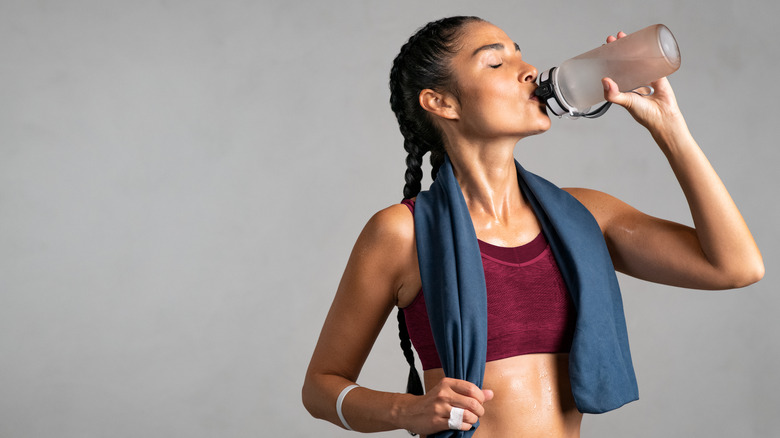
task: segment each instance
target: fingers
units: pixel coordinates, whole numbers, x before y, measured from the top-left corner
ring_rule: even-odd
[[[469,430],[479,419],[485,412],[483,403],[492,399],[494,395],[492,390],[482,390],[477,386],[470,382],[461,380],[445,378],[440,383],[440,390],[439,397],[442,403],[444,410],[441,414],[448,419],[453,408],[460,408],[464,410],[463,415],[463,422],[460,430]]]
[[[616,40],[624,37],[628,35],[627,34],[621,31],[619,32],[618,32],[616,37],[611,35],[607,37],[607,43],[610,43],[616,41]]]
[[[645,95],[632,92],[620,92],[619,86],[611,78],[603,78],[602,83],[604,90],[604,97],[606,101],[622,106],[627,109],[634,119],[650,130],[666,125],[668,121],[680,120],[681,116],[674,94],[666,78],[658,79],[648,84],[654,89],[654,93]],[[622,31],[613,36],[607,37],[607,43],[611,43],[628,35]]]
[[[470,430],[475,423],[479,420],[479,417],[473,413],[467,410],[464,410],[462,423],[460,427],[460,430],[466,431]]]
[[[473,383],[467,381],[454,379],[445,379],[448,380],[451,388],[457,393],[464,396],[476,399],[480,403],[486,402],[485,396],[485,392]]]
[[[630,106],[632,97],[629,93],[621,93],[618,86],[612,79],[608,78],[602,78],[602,84],[604,88],[604,96],[606,101],[614,103],[623,106]]]
[[[451,380],[451,387],[457,395],[453,400],[457,402],[465,404],[463,405],[455,404],[458,406],[469,410],[478,416],[482,416],[484,413],[483,403],[493,399],[494,395],[493,390],[482,390],[471,382],[459,380]]]
[[[459,406],[456,404],[447,406],[446,412],[442,416],[442,420],[446,423],[448,428],[455,428],[455,427],[450,420],[454,418],[454,424],[459,424],[458,430],[469,431],[475,423],[476,424],[479,420],[480,416],[465,407]],[[457,422],[458,414],[454,411],[458,409],[462,411],[460,415],[461,420],[460,423]]]
[[[494,395],[493,390],[483,390],[473,383],[459,379],[443,378],[438,384],[424,395],[412,397],[409,403],[404,409],[407,414],[405,422],[402,426],[408,430],[425,435],[449,429],[450,427],[465,431],[469,431],[485,412],[483,403],[492,399]],[[453,411],[454,407],[459,409]]]

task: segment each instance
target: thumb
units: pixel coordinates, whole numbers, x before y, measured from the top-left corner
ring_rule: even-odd
[[[630,106],[631,98],[630,93],[621,93],[618,86],[612,79],[608,78],[602,78],[602,84],[604,88],[604,97],[606,101],[614,103],[625,107]]]

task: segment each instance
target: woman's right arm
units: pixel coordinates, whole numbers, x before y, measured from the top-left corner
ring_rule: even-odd
[[[399,293],[411,287],[419,288],[419,274],[416,261],[413,219],[405,205],[396,205],[381,211],[371,218],[358,238],[353,250],[324,324],[307,372],[302,392],[303,402],[306,408],[314,417],[326,420],[343,427],[336,411],[336,399],[345,387],[354,384],[375,341],[389,314],[397,304]],[[374,391],[360,386],[349,392],[342,403],[342,412],[349,426],[356,431],[371,432],[398,429],[406,429],[423,435],[446,429],[450,410],[453,406],[465,408],[463,429],[467,430],[484,412],[482,405],[487,394],[469,382],[451,379],[445,379],[424,396]]]

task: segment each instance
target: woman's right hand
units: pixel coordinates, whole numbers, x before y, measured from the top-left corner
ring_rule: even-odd
[[[406,424],[404,428],[412,432],[422,435],[427,435],[449,429],[448,422],[452,408],[460,408],[464,409],[462,426],[460,430],[467,431],[474,425],[485,412],[483,403],[492,399],[494,394],[492,390],[483,390],[471,382],[449,378],[443,378],[436,386],[432,388],[423,396],[417,396],[406,406],[402,415]]]
[[[336,406],[339,394],[347,386],[355,383],[377,337],[394,308],[410,304],[410,300],[401,300],[401,291],[406,291],[405,297],[416,296],[421,286],[416,250],[413,217],[406,206],[397,204],[375,214],[358,237],[311,359],[302,390],[302,401],[312,416],[326,420],[338,426],[345,426],[337,413]],[[429,434],[448,429],[448,420],[453,407],[464,408],[463,429],[468,430],[484,413],[483,403],[493,398],[493,391],[483,391],[470,382],[444,378],[424,396],[359,388],[352,391],[342,401],[342,414],[351,429],[362,432],[374,432],[403,429],[422,434]]]

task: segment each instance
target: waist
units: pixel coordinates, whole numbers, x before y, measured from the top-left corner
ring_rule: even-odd
[[[507,358],[486,363],[483,389],[491,389],[494,393],[494,398],[484,404],[485,414],[480,420],[480,425],[474,434],[474,438],[553,437],[579,437],[582,414],[578,411],[574,402],[569,379],[568,364],[568,354],[532,354]],[[433,388],[444,376],[442,368],[424,371],[425,389]]]

